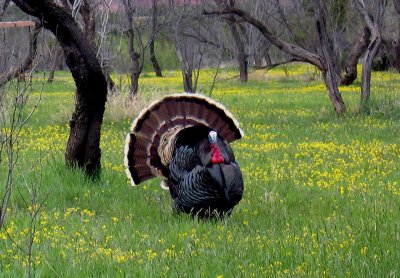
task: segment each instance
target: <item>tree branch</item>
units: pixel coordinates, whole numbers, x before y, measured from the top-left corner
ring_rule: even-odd
[[[269,30],[266,25],[261,22],[248,13],[240,9],[234,8],[227,8],[220,11],[211,11],[213,12],[203,11],[203,15],[222,15],[231,14],[235,15],[239,17],[246,22],[252,25],[260,31],[264,37],[277,47],[283,51],[295,57],[303,60],[309,63],[314,65],[322,70],[323,66],[320,56],[304,49],[299,46],[295,45],[284,40],[273,34]]]

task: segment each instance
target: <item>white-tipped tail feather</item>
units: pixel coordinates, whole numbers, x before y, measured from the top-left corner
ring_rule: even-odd
[[[127,174],[133,185],[136,185],[155,176],[160,176],[164,178],[168,178],[168,165],[174,152],[176,136],[179,131],[195,126],[204,126],[216,131],[223,139],[229,142],[239,139],[243,136],[243,132],[239,126],[238,122],[228,110],[221,104],[205,96],[197,94],[192,94],[182,93],[170,95],[152,103],[147,108],[143,109],[139,115],[134,121],[131,128],[131,132],[127,135],[125,149],[125,157],[124,161],[127,168]],[[168,184],[161,184],[168,189]]]

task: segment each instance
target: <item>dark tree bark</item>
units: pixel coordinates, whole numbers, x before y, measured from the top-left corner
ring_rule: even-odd
[[[41,30],[42,26],[41,24],[37,22],[34,28],[29,34],[29,49],[28,54],[25,59],[20,66],[13,69],[0,75],[0,87],[1,87],[8,82],[14,78],[22,76],[28,70],[32,68],[33,60],[34,60],[37,53],[37,38]]]
[[[155,52],[155,36],[152,36],[150,39],[149,52],[150,50],[150,60],[152,64],[153,69],[157,77],[162,77],[161,67],[160,66],[156,57]],[[157,32],[157,6],[158,0],[153,0],[152,3],[152,34],[156,34]]]
[[[351,51],[344,67],[344,74],[341,79],[340,83],[343,85],[351,85],[357,77],[357,65],[360,58],[365,52],[367,49],[370,41],[371,33],[369,29],[365,26],[363,30],[362,34],[354,46]]]
[[[80,5],[78,11],[81,16],[83,20],[83,30],[86,37],[90,43],[92,43],[95,48],[96,42],[95,44],[96,29],[95,10],[95,6],[91,5],[91,1],[87,0],[83,0]],[[108,91],[112,94],[115,92],[115,84],[110,75],[110,67],[106,62],[101,64],[106,79]],[[74,3],[78,0],[60,0],[64,8],[73,16],[73,10]],[[50,74],[54,75],[54,70]]]
[[[107,87],[106,80],[95,54],[95,50],[69,13],[65,10],[56,5],[53,1],[47,0],[12,0],[18,7],[25,12],[40,19],[43,23],[45,28],[49,29],[56,37],[63,50],[67,65],[70,69],[76,85],[76,98],[75,111],[70,122],[70,135],[67,145],[65,157],[67,165],[80,167],[84,169],[88,175],[92,176],[98,173],[101,167],[100,160],[101,153],[100,146],[100,133],[107,94]]]

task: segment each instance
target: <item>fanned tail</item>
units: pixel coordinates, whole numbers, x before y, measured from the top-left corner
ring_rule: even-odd
[[[168,165],[175,149],[176,136],[181,130],[195,126],[205,126],[216,131],[223,139],[229,142],[242,138],[243,134],[236,119],[233,116],[223,105],[203,95],[182,93],[171,95],[153,103],[142,111],[133,123],[131,128],[131,132],[127,136],[125,150],[125,165],[127,168],[127,174],[134,186],[155,176],[168,177]]]

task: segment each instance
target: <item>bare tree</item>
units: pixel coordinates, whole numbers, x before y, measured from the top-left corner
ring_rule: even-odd
[[[246,37],[246,32],[245,28],[237,19],[234,15],[228,15],[224,17],[224,18],[231,32],[233,40],[236,50],[236,58],[239,66],[240,76],[240,82],[248,82],[248,55],[246,52],[245,42],[247,41]],[[224,1],[217,0],[213,0],[220,9],[227,9],[235,7],[236,1],[234,0],[222,0]]]
[[[129,56],[131,60],[130,79],[131,79],[130,94],[131,98],[137,94],[139,85],[139,78],[144,66],[144,57],[146,52],[150,47],[161,28],[162,24],[160,23],[156,25],[150,24],[152,26],[147,38],[145,41],[143,35],[145,27],[144,22],[146,25],[146,21],[136,15],[138,7],[138,0],[122,0],[127,21],[127,27],[126,32],[128,39],[128,50]]]
[[[33,1],[12,0],[20,9],[29,14],[38,18],[44,23],[44,27],[48,29],[55,35],[63,50],[67,65],[70,69],[76,85],[76,100],[75,111],[70,122],[70,134],[67,146],[65,157],[67,164],[71,166],[77,166],[83,168],[87,174],[92,176],[98,173],[101,167],[100,158],[101,154],[100,147],[100,133],[107,94],[107,83],[101,67],[97,59],[93,46],[87,39],[70,14],[64,9],[49,0]]]
[[[2,228],[7,212],[7,210],[14,187],[15,181],[14,177],[19,155],[19,149],[20,135],[24,127],[35,111],[41,99],[41,94],[31,110],[26,109],[26,101],[31,92],[31,79],[33,71],[32,70],[29,77],[29,82],[10,82],[13,87],[6,89],[3,87],[0,93],[0,166],[6,168],[4,184],[0,184],[2,188],[0,191],[2,195],[0,202],[0,229]]]
[[[363,0],[354,0],[354,3],[358,11],[362,17],[371,34],[371,38],[364,60],[361,81],[361,93],[360,108],[365,111],[366,105],[369,99],[370,95],[370,87],[371,77],[372,63],[375,57],[378,52],[382,42],[381,28],[382,26],[382,19],[386,9],[387,4],[387,0],[372,0],[371,8],[367,7]],[[374,13],[372,16],[370,9],[374,9]]]
[[[316,0],[312,2],[314,12],[317,16],[315,20],[318,42],[318,47],[316,51],[304,48],[281,37],[272,33],[268,25],[260,21],[244,10],[236,8],[226,8],[221,10],[210,12],[205,12],[206,15],[225,15],[229,14],[237,16],[242,20],[252,25],[260,31],[262,35],[278,48],[294,57],[297,60],[309,63],[317,67],[322,73],[329,97],[337,114],[341,114],[345,112],[345,105],[338,88],[340,70],[337,52],[329,35],[329,31],[326,24],[327,14],[327,2],[320,0]]]

